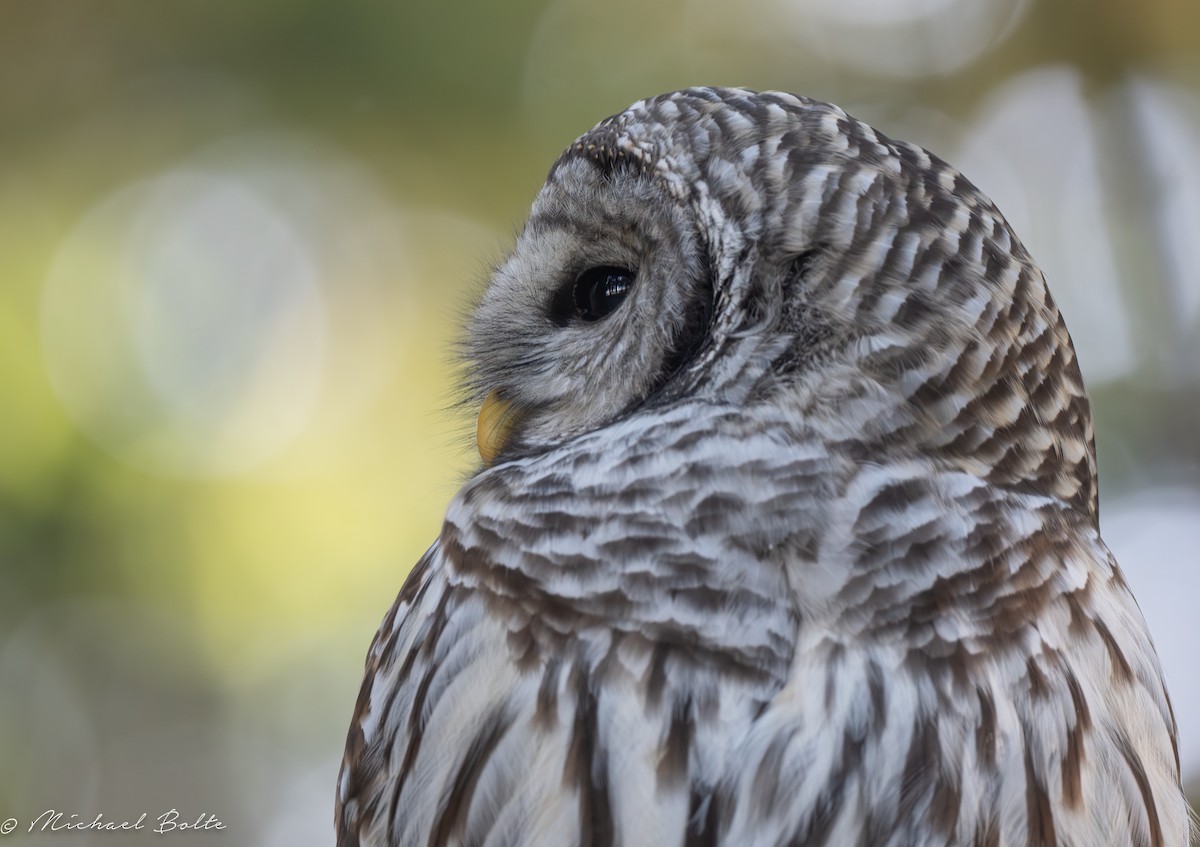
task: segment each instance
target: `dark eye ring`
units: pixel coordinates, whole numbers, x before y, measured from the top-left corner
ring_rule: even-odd
[[[576,278],[572,292],[575,314],[580,319],[589,322],[600,320],[614,311],[624,300],[632,288],[636,275],[635,271],[615,266],[597,266],[585,270]]]

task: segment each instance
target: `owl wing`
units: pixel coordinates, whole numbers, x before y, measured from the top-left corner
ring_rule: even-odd
[[[504,844],[550,847],[615,843],[657,845],[715,836],[712,799],[729,751],[782,684],[794,628],[786,598],[746,579],[742,591],[722,592],[724,607],[713,605],[717,594],[696,581],[704,573],[731,575],[747,564],[735,554],[720,568],[683,552],[670,558],[675,607],[654,604],[656,620],[635,622],[620,614],[648,579],[643,563],[613,559],[609,571],[627,570],[629,579],[618,591],[580,597],[574,607],[561,595],[549,598],[512,567],[521,556],[499,544],[462,546],[448,529],[413,571],[374,640],[342,763],[336,813],[339,847],[399,845]],[[686,612],[688,626],[707,607],[710,627],[742,647],[725,651],[675,618]],[[494,583],[471,582],[478,574]]]
[[[620,809],[620,827],[641,838],[661,832],[683,833],[687,794],[674,804],[638,782],[656,773],[627,760],[642,735],[646,746],[658,747],[658,733],[647,733],[643,700],[625,702],[622,691],[602,698],[583,657],[522,668],[511,647],[508,627],[488,609],[483,594],[455,583],[441,544],[435,544],[413,571],[374,640],[343,758],[335,816],[339,847],[493,843],[553,847],[604,841],[604,833],[613,834],[620,798],[643,798]],[[600,740],[621,736],[621,746]]]
[[[533,782],[528,773],[496,765],[512,746],[529,744],[514,725],[522,702],[522,682],[508,655],[504,633],[477,595],[450,583],[443,546],[436,542],[413,570],[373,640],[343,759],[335,817],[339,847],[422,844],[481,843],[484,835],[515,826],[514,809],[486,801],[514,791],[513,782]],[[564,823],[546,819],[542,825],[561,836],[560,844],[572,843]],[[537,785],[526,785],[531,798]],[[522,764],[520,756],[512,758],[512,765]]]
[[[887,847],[1018,844],[1152,845],[1186,847],[1190,822],[1181,793],[1175,722],[1147,627],[1115,560],[1094,527],[1054,500],[1008,493],[945,474],[937,484],[962,491],[960,506],[973,520],[965,524],[949,509],[920,522],[886,514],[871,517],[860,505],[876,498],[852,498],[855,530],[843,552],[864,566],[873,554],[904,569],[904,583],[890,583],[881,569],[862,592],[848,581],[838,593],[859,599],[825,623],[817,609],[803,616],[788,680],[739,742],[713,800],[724,844],[872,844]],[[840,509],[835,506],[824,555],[837,556]],[[935,555],[927,556],[917,544],[940,536]],[[919,506],[922,498],[915,486],[904,508]],[[861,543],[867,530],[878,547]]]
[[[423,629],[415,611],[423,606],[427,597],[436,609],[446,591],[435,566],[439,552],[435,543],[416,564],[376,633],[368,653],[364,676],[349,729],[339,777],[335,809],[335,823],[338,847],[353,847],[386,842],[386,829],[380,830],[380,824],[389,813],[389,798],[384,796],[392,779],[393,766],[385,745],[381,743],[381,718],[393,698],[386,686],[386,677],[397,649],[404,644],[415,665],[421,645],[416,641],[417,631]]]

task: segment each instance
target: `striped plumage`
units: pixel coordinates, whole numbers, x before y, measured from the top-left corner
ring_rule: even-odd
[[[556,162],[514,250],[478,303],[465,345],[473,393],[502,398],[511,418],[493,464],[470,478],[449,506],[441,535],[410,576],[373,643],[340,777],[336,817],[340,847],[396,845],[887,845],[1038,845],[1184,847],[1188,830],[1170,705],[1146,625],[1098,530],[1096,470],[1090,413],[1068,333],[1037,268],[999,213],[962,175],[920,148],[888,139],[833,106],[786,94],[697,88],[642,101],[587,133]],[[594,267],[627,269],[635,281],[609,315],[595,316],[578,292]]]

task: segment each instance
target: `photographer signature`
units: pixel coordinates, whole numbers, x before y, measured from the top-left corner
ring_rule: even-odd
[[[184,818],[177,809],[173,808],[151,819],[149,813],[143,812],[135,819],[114,820],[106,818],[103,812],[90,816],[48,809],[32,819],[24,829],[25,833],[44,832],[87,831],[135,831],[146,830],[155,834],[168,834],[174,832],[189,832],[223,830],[228,827],[215,814],[202,813],[194,818]],[[0,835],[9,835],[23,825],[18,819],[10,817],[0,823]]]

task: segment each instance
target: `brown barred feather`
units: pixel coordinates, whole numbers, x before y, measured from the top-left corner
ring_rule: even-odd
[[[411,574],[374,640],[348,737],[335,808],[339,847],[430,845],[593,845],[979,847],[1186,847],[1190,823],[1180,784],[1175,721],[1147,626],[1099,532],[1095,446],[1089,405],[1067,328],[1035,263],[997,209],[967,179],[926,150],[890,139],[831,105],[779,92],[695,88],[641,101],[582,136],[554,164],[514,250],[477,302],[464,344],[470,398],[507,412],[483,453],[491,460],[453,498],[437,541]]]

